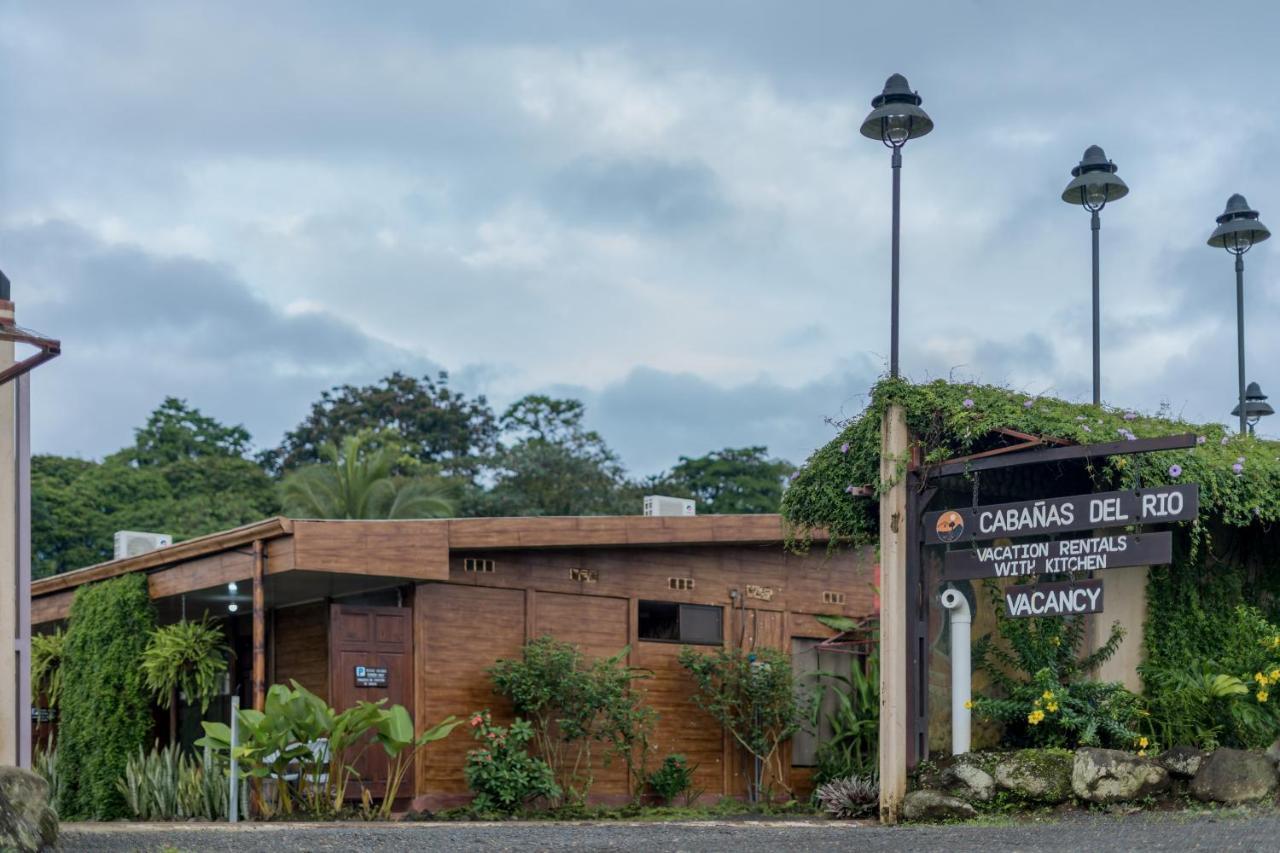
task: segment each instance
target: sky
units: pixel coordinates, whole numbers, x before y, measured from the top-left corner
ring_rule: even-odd
[[[453,386],[503,407],[528,392],[580,397],[595,427],[639,476],[724,446],[762,445],[797,464],[859,410],[888,359],[890,173],[888,152],[857,129],[889,73],[905,73],[936,128],[904,149],[902,231],[902,370],[912,380],[971,379],[1084,402],[1090,398],[1089,215],[1059,198],[1086,146],[1101,144],[1132,192],[1102,212],[1103,400],[1122,407],[1226,422],[1235,397],[1235,296],[1231,257],[1204,244],[1230,193],[1243,192],[1265,221],[1280,222],[1279,4],[1237,1],[1228,13],[1190,2],[623,2],[23,3],[0,1],[0,268],[10,277],[19,323],[64,341],[64,353],[33,376],[34,450],[96,458],[122,447],[164,397],[174,395],[226,422],[245,424],[259,447],[274,446],[328,386],[370,382],[395,370],[421,375],[447,369]],[[1246,255],[1248,377],[1280,395],[1280,239]]]

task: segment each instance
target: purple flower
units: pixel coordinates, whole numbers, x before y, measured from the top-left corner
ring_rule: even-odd
[[[1030,409],[1033,405],[1034,401],[1031,399],[1027,399],[1023,404],[1023,408]]]
[[[971,398],[966,398],[962,403],[963,407],[967,409],[973,408],[975,404]]]
[[[1242,463],[1237,462],[1232,465],[1232,471],[1238,475],[1242,473],[1244,467]]]
[[[1127,432],[1125,436],[1126,440],[1131,441],[1137,441],[1137,436],[1131,432]]]
[[[1241,464],[1245,463],[1245,457],[1241,456],[1239,457],[1238,457],[1236,461]]]
[[[790,480],[793,481],[797,479],[800,475],[800,471],[797,470],[792,472],[790,476]]]
[[[1123,419],[1127,421],[1131,421],[1137,418],[1137,414],[1133,412],[1125,412],[1123,415]]]
[[[1182,472],[1182,467],[1176,464],[1174,464],[1169,467],[1168,472],[1171,478],[1178,478]]]
[[[1229,441],[1229,437],[1225,436],[1221,439],[1221,443],[1222,447],[1227,445]]]
[[[850,446],[848,442],[844,442],[840,447],[840,451],[842,454],[846,454],[849,452]]]
[[[1082,425],[1081,428],[1084,432],[1091,433],[1091,428],[1087,425]]]
[[[1197,445],[1203,445],[1206,441],[1206,436],[1197,436],[1196,441]]]

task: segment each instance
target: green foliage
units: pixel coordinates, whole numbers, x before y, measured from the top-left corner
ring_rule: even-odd
[[[500,659],[489,670],[496,692],[512,700],[516,713],[530,721],[537,749],[552,769],[560,791],[570,802],[585,802],[592,783],[592,749],[596,743],[604,745],[606,759],[622,757],[633,779],[641,772],[655,716],[632,686],[635,681],[649,677],[649,672],[624,664],[629,646],[612,656],[588,662],[577,647],[546,635],[525,643],[520,659]]]
[[[117,780],[117,785],[132,818],[147,821],[190,819],[224,820],[227,816],[229,793],[229,780],[227,770],[214,761],[210,749],[205,749],[201,761],[185,754],[176,746],[156,746],[149,754],[142,747],[126,761],[123,777]]]
[[[1084,619],[1075,617],[1010,618],[1005,612],[1002,591],[995,582],[984,584],[997,616],[998,643],[988,634],[974,644],[974,666],[987,674],[1002,696],[976,698],[971,702],[975,716],[1002,722],[1006,741],[1015,746],[1058,747],[1098,746],[1125,749],[1150,747],[1149,738],[1139,733],[1145,712],[1142,700],[1119,684],[1090,681],[1090,672],[1114,655],[1125,634],[1117,621],[1106,643],[1090,654],[1080,654],[1086,633]]]
[[[33,751],[32,770],[48,783],[49,799],[50,803],[57,804],[61,799],[61,776],[58,771],[58,752],[56,743],[41,746],[37,745]]]
[[[63,682],[58,733],[58,755],[61,792],[56,809],[64,819],[109,819],[127,816],[116,782],[128,758],[145,745],[151,727],[150,708],[140,665],[149,633],[154,626],[154,613],[144,574],[131,574],[78,588],[70,610],[69,623],[63,646],[62,678]]]
[[[145,425],[135,431],[135,446],[122,452],[120,457],[140,467],[164,466],[178,461],[218,457],[241,458],[247,451],[252,437],[242,425],[226,426],[214,419],[203,415],[198,409],[188,406],[187,401],[168,396],[149,417]]]
[[[879,649],[868,655],[865,665],[860,657],[851,656],[848,673],[819,672],[823,690],[835,696],[836,710],[826,716],[831,734],[820,742],[816,754],[815,784],[853,777],[878,777],[879,694]],[[817,714],[821,713],[822,704],[815,703],[813,725],[817,729]]]
[[[50,633],[36,634],[31,637],[31,687],[34,698],[43,696],[47,708],[57,708],[61,695],[63,682],[62,675],[62,666],[66,635],[60,627]]]
[[[686,800],[685,805],[689,805],[690,795],[693,789],[694,774],[698,765],[690,765],[683,754],[673,754],[666,757],[658,769],[648,775],[647,785],[664,804],[671,804],[677,797],[684,795]]]
[[[654,483],[654,490],[675,496],[692,498],[698,501],[700,514],[752,514],[777,513],[781,499],[783,479],[794,469],[787,461],[767,458],[767,447],[753,446],[742,448],[727,448],[696,458],[682,456],[672,470]]]
[[[337,386],[323,393],[301,424],[286,434],[280,447],[262,454],[259,459],[271,472],[285,472],[326,459],[321,449],[327,444],[339,446],[346,437],[362,432],[377,434],[393,431],[399,436],[403,454],[393,474],[406,475],[416,474],[415,465],[436,469],[447,475],[469,480],[476,476],[495,447],[498,432],[494,415],[483,395],[472,399],[448,387],[448,375],[442,371],[435,379],[428,376],[419,379],[396,372],[377,383],[359,387],[348,385]]]
[[[468,751],[464,773],[468,785],[475,795],[471,810],[477,813],[513,813],[538,797],[559,802],[563,793],[556,783],[554,771],[545,761],[530,754],[528,748],[535,735],[533,726],[518,717],[508,728],[492,725],[490,713],[487,709],[472,715],[470,722],[473,736],[481,745]]]
[[[199,704],[202,713],[207,711],[209,703],[218,693],[221,677],[226,671],[230,651],[221,626],[211,622],[207,614],[200,622],[182,621],[153,629],[143,654],[142,667],[145,684],[162,708],[170,708],[180,690],[188,703]]]
[[[712,652],[701,653],[690,647],[683,647],[679,655],[679,662],[693,678],[697,691],[691,698],[695,705],[710,715],[745,749],[760,762],[761,770],[747,780],[751,802],[771,798],[772,786],[777,784],[790,791],[780,754],[781,745],[803,727],[812,714],[816,696],[799,697],[789,657],[776,649],[766,648],[750,651],[722,647]]]
[[[378,716],[374,728],[375,739],[388,755],[389,761],[388,776],[382,802],[376,815],[385,821],[390,819],[395,801],[404,779],[413,762],[427,746],[448,736],[463,721],[451,716],[415,735],[413,722],[407,710],[397,703]]]
[[[833,779],[815,789],[814,797],[825,812],[838,819],[853,819],[871,816],[877,812],[879,807],[879,785],[875,776],[866,775],[862,776],[852,775]]]
[[[398,439],[394,436],[376,436],[362,432],[343,438],[341,452],[334,444],[325,444],[318,450],[325,462],[304,467],[287,474],[281,485],[282,504],[287,515],[303,518],[371,519],[437,518],[454,516],[457,490],[455,485],[436,477],[426,476],[403,477],[392,475],[400,454]]]

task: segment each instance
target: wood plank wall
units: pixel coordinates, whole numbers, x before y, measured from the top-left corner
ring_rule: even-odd
[[[274,609],[269,627],[269,640],[272,645],[272,670],[268,677],[268,684],[288,684],[290,679],[295,679],[306,688],[327,701],[331,701],[329,693],[328,605],[323,602]]]
[[[715,723],[689,703],[693,685],[677,662],[680,644],[639,640],[636,614],[640,598],[723,606],[726,644],[790,650],[792,637],[826,637],[832,633],[813,618],[813,614],[865,615],[874,612],[874,553],[869,549],[796,557],[775,546],[689,546],[676,548],[500,551],[455,553],[450,560],[448,583],[420,583],[415,592],[415,635],[417,662],[416,719],[422,728],[450,714],[463,715],[489,707],[498,720],[510,720],[510,710],[493,692],[485,669],[499,658],[517,656],[524,640],[546,633],[579,645],[590,656],[611,654],[631,644],[630,664],[654,671],[642,686],[659,715],[651,766],[678,751],[697,764],[696,782],[708,797],[745,794],[747,764]],[[469,800],[461,766],[474,742],[462,731],[428,750],[416,778],[417,807],[436,808]],[[594,794],[608,799],[627,795],[626,769],[598,767]],[[493,560],[494,572],[466,572],[467,558]],[[769,600],[730,596],[734,590],[744,597],[748,583],[769,592]],[[669,578],[692,578],[693,589],[670,589]],[[823,592],[843,592],[844,604],[824,603]],[[807,780],[807,771],[792,772],[792,783]]]

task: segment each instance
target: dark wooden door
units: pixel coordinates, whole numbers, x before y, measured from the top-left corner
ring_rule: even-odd
[[[374,702],[386,698],[386,707],[401,703],[413,714],[413,687],[412,608],[353,606],[333,604],[330,611],[330,698],[335,710],[340,712],[362,701]],[[354,765],[372,794],[379,796],[384,792],[388,768],[388,760],[384,750],[374,742],[366,749]],[[348,791],[348,796],[358,796],[358,788]]]

